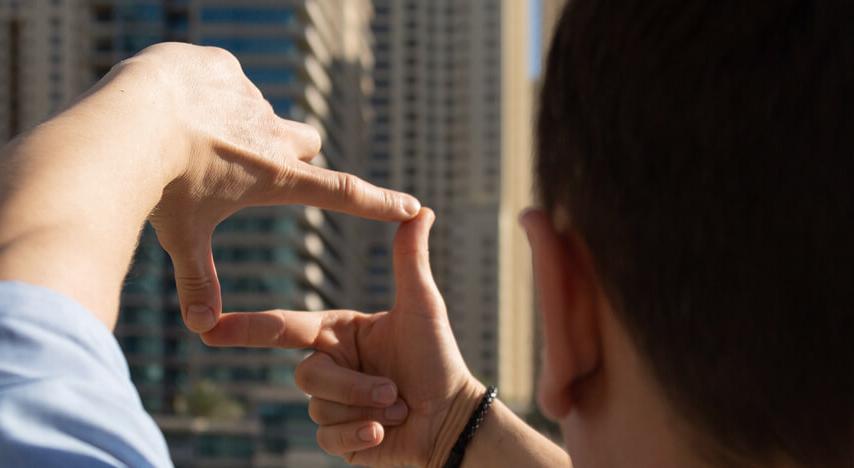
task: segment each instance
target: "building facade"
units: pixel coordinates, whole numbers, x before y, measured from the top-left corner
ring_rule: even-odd
[[[0,141],[4,142],[20,132],[35,125],[76,95],[91,82],[85,70],[85,29],[88,16],[75,6],[75,2],[47,0],[1,0],[0,5]]]
[[[485,382],[498,383],[504,400],[521,412],[527,409],[531,398],[533,371],[531,272],[525,237],[515,221],[520,210],[530,202],[530,170],[531,86],[527,74],[528,2],[509,0],[374,0],[374,76],[372,146],[366,166],[369,180],[412,193],[438,214],[430,242],[432,269],[448,306],[451,322],[463,354],[473,373]],[[362,249],[367,271],[363,281],[366,309],[387,308],[393,281],[389,258],[393,227],[377,225]]]

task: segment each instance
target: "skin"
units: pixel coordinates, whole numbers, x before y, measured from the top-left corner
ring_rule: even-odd
[[[82,303],[110,329],[116,323],[120,290],[143,223],[149,219],[174,263],[182,313],[188,326],[212,346],[266,346],[316,349],[297,369],[297,384],[312,397],[308,412],[318,424],[318,443],[325,450],[355,463],[377,466],[410,465],[441,466],[485,390],[470,374],[454,340],[443,301],[430,272],[427,237],[435,216],[410,196],[374,187],[352,176],[321,169],[307,163],[321,148],[316,130],[278,118],[256,88],[246,79],[234,57],[221,49],[161,43],[116,66],[100,83],[68,108],[3,148],[0,160],[0,278],[50,287]],[[530,210],[521,217],[531,244],[544,335],[543,364],[538,403],[547,415],[561,424],[576,466],[689,467],[703,465],[689,449],[693,434],[673,414],[609,305],[581,237],[540,210]],[[391,311],[371,315],[345,310],[318,312],[271,311],[222,313],[220,293],[210,247],[210,235],[218,222],[245,206],[290,203],[308,204],[376,219],[403,221],[394,242],[394,266],[398,295]],[[497,400],[467,449],[463,467],[572,466],[567,453],[522,422]]]

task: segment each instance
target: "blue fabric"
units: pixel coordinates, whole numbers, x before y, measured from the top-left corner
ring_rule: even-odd
[[[52,290],[23,283],[0,281],[0,466],[79,467],[130,466],[135,467],[172,466],[164,437],[145,410],[130,379],[127,363],[114,336],[94,315],[72,300]]]

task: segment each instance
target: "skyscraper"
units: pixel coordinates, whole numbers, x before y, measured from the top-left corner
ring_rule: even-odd
[[[1,0],[0,5],[0,141],[4,142],[20,132],[32,127],[81,91],[89,82],[84,63],[86,38],[83,31],[88,17],[71,1],[41,0]]]
[[[367,177],[374,182],[413,193],[438,213],[431,239],[431,261],[437,282],[446,299],[453,328],[463,354],[473,373],[484,381],[498,383],[503,399],[520,411],[530,403],[533,373],[531,272],[524,235],[517,225],[515,216],[530,201],[530,165],[531,87],[527,75],[528,3],[514,0],[374,0],[375,17],[372,23],[375,45],[372,148],[367,165]],[[368,272],[362,285],[367,308],[385,308],[393,285],[389,263],[392,229],[377,224],[362,249]]]

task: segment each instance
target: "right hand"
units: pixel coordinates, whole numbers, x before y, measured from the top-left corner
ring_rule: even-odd
[[[341,456],[351,463],[374,466],[425,465],[440,466],[483,394],[485,388],[472,377],[465,365],[452,333],[443,300],[432,278],[427,247],[430,226],[435,218],[431,210],[423,209],[416,218],[401,225],[394,242],[394,262],[397,296],[393,310],[374,314],[345,311],[310,312],[276,311],[224,314],[215,328],[202,335],[203,342],[215,346],[251,346],[297,348],[314,348],[316,352],[303,361],[296,370],[297,385],[312,397],[309,406],[310,416],[320,425],[317,435],[319,446],[330,454]],[[397,417],[389,417],[389,407],[398,412]]]
[[[308,163],[320,151],[321,139],[315,128],[278,117],[255,85],[245,76],[237,59],[224,49],[177,43],[162,43],[147,48],[115,66],[95,90],[112,82],[117,92],[114,99],[128,99],[124,89],[146,89],[148,102],[135,102],[135,107],[159,105],[157,117],[169,132],[168,143],[152,149],[161,158],[162,174],[149,174],[164,178],[162,197],[149,218],[160,242],[172,258],[182,314],[188,327],[197,332],[208,331],[217,321],[221,313],[220,289],[211,251],[211,237],[217,224],[235,211],[248,206],[282,204],[304,204],[380,220],[403,221],[415,217],[420,207],[418,201],[409,195],[378,188],[354,176],[314,166]]]

